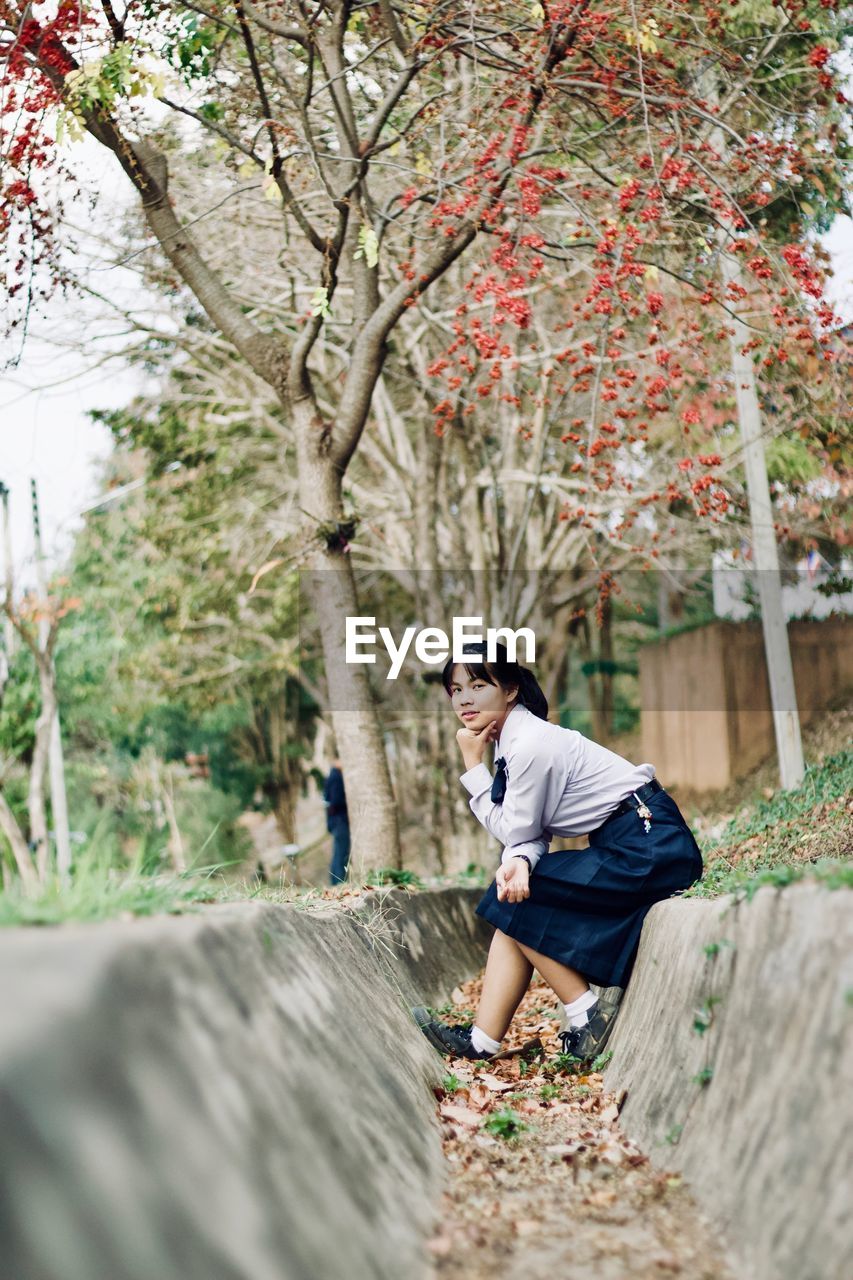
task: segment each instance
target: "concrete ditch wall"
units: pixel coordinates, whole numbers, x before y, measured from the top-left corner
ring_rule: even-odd
[[[643,931],[638,958],[611,1041],[613,1057],[604,1079],[607,1089],[628,1089],[621,1117],[624,1128],[659,1166],[683,1171],[702,1207],[715,1218],[726,1240],[744,1261],[742,1276],[765,1280],[850,1280],[853,1263],[853,891],[798,884],[783,890],[763,888],[751,902],[679,900],[652,909]]]
[[[407,894],[397,891],[371,896],[356,910],[241,905],[181,918],[82,928],[0,931],[0,1278],[16,1280],[416,1280],[425,1273],[422,1240],[432,1221],[444,1173],[430,1090],[443,1066],[407,1016],[410,1002],[445,1003],[453,986],[480,970],[490,930],[472,913],[480,890]],[[853,892],[802,886],[761,891],[752,902],[673,900],[652,909],[614,1036],[606,1086],[627,1092],[622,1124],[661,1168],[680,1169],[743,1263],[738,1280],[847,1280],[853,1248],[850,1226],[853,1099]]]
[[[290,906],[243,905],[208,909],[199,915],[117,925],[0,932],[0,1274],[4,1280],[377,1280],[423,1275],[422,1237],[431,1224],[444,1170],[430,1087],[442,1076],[441,1062],[407,1016],[408,1002],[444,1003],[452,987],[481,968],[489,932],[472,913],[480,890],[409,894],[398,891],[372,895],[360,909],[311,912]]]

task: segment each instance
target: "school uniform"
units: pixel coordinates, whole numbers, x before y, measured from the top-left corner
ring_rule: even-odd
[[[632,970],[644,918],[654,903],[684,891],[701,876],[703,864],[699,848],[677,805],[657,781],[652,764],[635,765],[577,732],[545,721],[517,702],[507,714],[497,742],[495,778],[483,762],[462,774],[460,779],[470,794],[470,808],[482,825],[503,844],[502,863],[523,852],[531,860],[530,897],[520,903],[499,902],[494,881],[476,907],[477,913],[510,937],[580,972],[588,981],[602,987],[625,987]],[[588,849],[548,852],[551,836],[589,836]]]

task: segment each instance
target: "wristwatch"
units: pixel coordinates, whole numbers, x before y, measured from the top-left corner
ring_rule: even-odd
[[[521,854],[515,854],[517,855],[512,855],[513,857],[522,858],[527,864],[530,871],[532,872],[533,869],[531,860],[527,855]]]

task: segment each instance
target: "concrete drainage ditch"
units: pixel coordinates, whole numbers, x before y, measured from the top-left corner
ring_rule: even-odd
[[[424,1250],[444,1176],[432,1088],[443,1075],[442,1064],[408,1018],[409,1003],[443,1004],[454,986],[482,968],[489,933],[472,911],[479,891],[449,890],[410,894],[397,890],[371,895],[356,909],[236,904],[181,918],[0,933],[0,1255],[4,1280],[379,1280],[415,1280],[429,1269]],[[683,1170],[704,1210],[722,1224],[748,1275],[768,1280],[840,1280],[852,1251],[849,1230],[853,894],[800,886],[760,893],[752,904],[676,901],[653,909],[615,1033],[605,1086],[627,1092],[622,1124],[655,1161]]]

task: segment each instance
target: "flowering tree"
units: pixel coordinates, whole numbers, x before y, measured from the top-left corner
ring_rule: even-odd
[[[233,0],[194,4],[132,0],[120,14],[110,2],[0,0],[6,67],[2,225],[12,250],[9,289],[22,326],[34,300],[70,279],[59,241],[63,163],[56,143],[87,133],[112,153],[134,191],[173,288],[192,293],[207,320],[272,390],[294,434],[304,565],[312,567],[339,747],[352,791],[356,861],[387,863],[397,856],[396,818],[382,742],[364,670],[342,665],[342,616],[359,612],[348,553],[359,522],[344,500],[342,481],[361,440],[394,333],[418,305],[458,288],[451,331],[428,363],[435,388],[435,431],[465,430],[499,403],[514,413],[522,442],[559,426],[566,467],[576,486],[561,515],[584,531],[593,528],[647,559],[662,536],[650,513],[683,502],[703,521],[723,521],[730,498],[701,413],[704,399],[731,397],[720,352],[734,324],[749,326],[747,353],[768,376],[796,354],[824,363],[832,317],[821,301],[821,274],[804,236],[804,221],[839,205],[840,101],[830,66],[840,27],[834,0],[796,0],[786,8],[760,0],[731,5],[645,0],[412,4]],[[279,212],[277,243],[250,285],[242,274],[243,248],[227,231],[230,215],[268,202]],[[676,420],[684,442],[678,468],[654,487],[636,483],[656,422]],[[202,138],[226,206],[207,207],[181,159]],[[225,231],[214,253],[202,252],[196,226],[214,217]],[[587,289],[560,308],[565,279],[583,273]],[[335,372],[324,371],[330,332]]]

